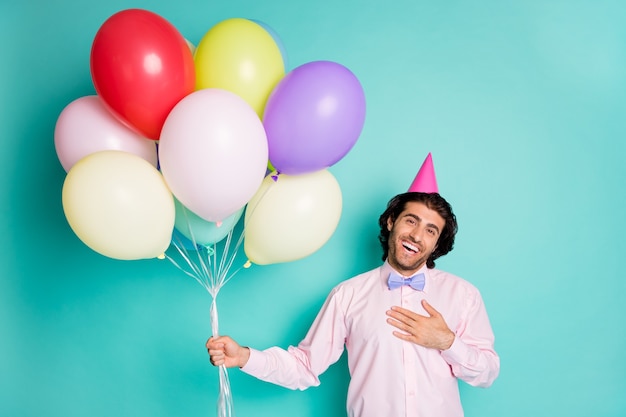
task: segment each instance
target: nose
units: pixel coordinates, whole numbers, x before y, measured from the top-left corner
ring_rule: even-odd
[[[411,230],[409,234],[412,238],[414,241],[419,242],[422,240],[423,230],[418,225]]]

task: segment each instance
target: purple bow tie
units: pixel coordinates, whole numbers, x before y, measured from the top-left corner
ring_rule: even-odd
[[[417,274],[411,277],[406,279],[400,275],[392,271],[389,275],[388,282],[388,286],[390,290],[398,288],[404,285],[408,285],[415,290],[422,291],[424,287],[425,283],[425,276],[423,273]]]

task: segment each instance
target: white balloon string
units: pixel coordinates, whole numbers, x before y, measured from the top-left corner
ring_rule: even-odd
[[[220,289],[223,286],[245,266],[243,264],[231,273],[231,270],[239,252],[239,249],[245,233],[242,231],[235,246],[231,249],[233,230],[230,230],[226,238],[225,245],[225,249],[222,255],[222,258],[220,262],[220,270],[219,277],[217,284]]]
[[[219,368],[219,391],[217,405],[217,412],[219,417],[234,417],[234,411],[232,395],[227,369],[223,364]],[[216,298],[219,288],[217,288],[211,304],[210,312],[211,326],[213,336],[216,337],[219,335],[219,324],[217,304]]]
[[[223,365],[219,366],[220,389],[217,406],[218,410],[218,417],[234,417],[235,413],[234,412],[232,397],[232,393],[230,389],[230,383],[228,375],[227,368]]]
[[[205,282],[202,278],[202,274],[200,270],[193,263],[188,255],[188,253],[180,241],[172,241],[174,247],[176,248],[181,257],[185,260],[191,271],[189,271],[183,267],[173,258],[166,253],[165,255],[168,260],[175,266],[184,273],[189,276],[196,280],[199,284],[206,288]]]
[[[213,280],[216,271],[211,271],[211,267],[210,254],[207,255],[207,261],[205,262],[201,250],[197,250],[196,252],[198,263],[192,266],[202,281],[203,281],[202,286],[214,296],[213,291],[215,287]],[[197,241],[192,227],[190,221],[188,211],[184,206],[182,211],[187,224],[187,230],[189,233],[192,244],[197,248],[200,246]],[[215,252],[216,246],[213,247],[213,252]],[[185,253],[188,254],[188,253],[185,249]]]
[[[279,181],[279,177],[280,173],[277,173],[275,178],[270,184],[263,192],[263,194],[259,197],[257,202],[253,209],[248,213],[246,215],[243,227],[245,231],[246,226],[246,222],[253,216],[257,206],[259,205],[260,201],[264,199],[268,192],[270,191],[277,181]],[[248,211],[250,207],[249,208],[249,204],[246,208],[246,211]]]
[[[221,289],[220,280],[221,274],[223,269],[223,265],[221,259],[223,259],[224,253],[226,253],[229,249],[227,245],[225,245],[221,255],[219,265],[218,262],[217,243],[213,243],[213,249],[212,253],[213,263],[212,261],[213,269],[212,282],[214,289],[215,287],[218,291],[220,287]]]
[[[223,251],[218,255],[218,242],[206,246],[198,245],[190,225],[186,210],[184,214],[187,221],[190,240],[197,250],[195,255],[191,254],[192,249],[187,249],[181,237],[175,236],[172,240],[172,247],[184,262],[180,262],[168,253],[165,254],[166,258],[177,268],[194,279],[211,295],[212,299],[210,313],[211,331],[214,337],[219,336],[219,325],[217,307],[217,296],[221,288],[240,271],[243,265],[235,270],[231,271],[244,239],[244,231],[242,230],[236,242],[233,240],[234,228],[229,231],[224,241],[220,245]],[[232,394],[227,369],[223,364],[219,369],[219,392],[217,404],[218,417],[234,417]]]
[[[219,326],[216,299],[214,298],[211,304],[210,312],[211,324],[212,335],[215,337],[219,336],[218,330]]]
[[[233,250],[224,274],[222,285],[224,285],[235,275],[244,267],[242,265],[229,275],[227,275],[231,268],[236,258],[236,256],[243,241],[244,237],[244,229],[241,233]],[[232,230],[228,237],[228,243],[230,246],[230,241],[232,233]]]
[[[218,242],[206,246],[198,245],[189,220],[187,209],[183,207],[183,214],[187,222],[187,229],[191,243],[194,245],[196,256],[191,255],[180,237],[172,238],[172,245],[185,263],[178,262],[166,252],[165,257],[177,268],[197,281],[212,297],[210,316],[211,331],[214,338],[219,335],[219,325],[217,307],[217,296],[221,288],[237,274],[243,267],[247,267],[249,262],[233,271],[231,270],[244,240],[246,224],[245,218],[241,232],[236,242],[232,248],[234,227],[229,231],[223,244],[223,250],[218,260]],[[234,412],[232,396],[227,368],[223,364],[219,367],[219,394],[217,404],[218,417],[234,417]],[[279,173],[273,176],[274,181],[264,191],[259,200],[263,199],[270,190],[275,182],[279,181]],[[245,217],[251,217],[254,210]]]

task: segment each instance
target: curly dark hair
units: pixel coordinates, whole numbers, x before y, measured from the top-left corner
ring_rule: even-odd
[[[408,202],[418,202],[423,204],[430,209],[435,211],[445,220],[445,224],[437,243],[437,247],[427,260],[427,267],[432,269],[435,265],[435,260],[451,251],[453,248],[455,236],[458,230],[458,226],[456,218],[449,203],[437,193],[406,192],[393,197],[388,203],[386,209],[379,218],[380,233],[378,237],[383,250],[382,260],[385,261],[388,256],[388,241],[390,233],[387,226],[387,221],[390,217],[394,223],[397,218],[404,210]]]

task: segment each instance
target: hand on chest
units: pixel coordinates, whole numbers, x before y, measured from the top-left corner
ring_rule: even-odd
[[[376,298],[372,297],[359,303],[351,305],[346,315],[346,322],[348,333],[348,338],[353,341],[382,344],[390,343],[397,344],[399,340],[391,333],[395,330],[387,322],[388,317],[386,313],[392,306],[398,306],[420,315],[428,317],[429,315],[422,305],[422,300],[425,300],[441,313],[449,328],[454,330],[458,327],[462,313],[460,300],[451,299],[441,295],[416,291],[409,287],[404,287],[391,291],[385,291]]]

